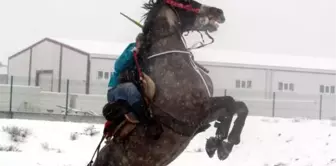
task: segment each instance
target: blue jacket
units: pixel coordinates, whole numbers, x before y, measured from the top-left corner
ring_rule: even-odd
[[[133,51],[132,51],[136,45],[135,43],[130,43],[125,49],[115,62],[114,66],[114,70],[112,74],[111,75],[108,85],[109,89],[110,88],[117,86],[119,84],[118,79],[119,76],[121,72],[126,71],[124,70],[132,68],[136,65],[135,64],[133,57]]]

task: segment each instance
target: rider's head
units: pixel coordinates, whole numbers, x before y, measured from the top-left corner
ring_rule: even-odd
[[[136,38],[136,47],[139,48],[140,48],[141,43],[143,39],[143,33],[139,33]]]

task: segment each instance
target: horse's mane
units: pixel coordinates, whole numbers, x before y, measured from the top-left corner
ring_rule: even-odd
[[[148,2],[143,4],[142,8],[148,11],[142,16],[142,20],[144,20],[144,24],[142,29],[143,37],[141,43],[142,43],[139,52],[139,61],[141,66],[147,74],[148,71],[146,63],[147,62],[146,58],[148,55],[148,49],[149,51],[152,45],[153,39],[152,40],[154,33],[152,32],[156,30],[153,29],[153,22],[157,23],[162,21],[163,25],[165,21],[166,23],[166,20],[162,18],[158,19],[157,16],[160,11],[165,4],[164,0],[148,0]],[[161,37],[172,35],[172,33],[165,34],[165,32],[163,32]]]
[[[145,36],[148,32],[150,28],[152,22],[153,22],[162,6],[164,3],[164,1],[162,0],[149,0],[148,2],[143,4],[142,8],[148,11],[142,16],[142,20],[146,20],[144,22],[143,32]]]
[[[149,17],[147,16],[149,15],[151,10],[157,6],[155,5],[157,5],[161,2],[163,1],[161,0],[149,0],[148,3],[144,3],[142,7],[144,9],[148,11],[143,15],[143,18]]]
[[[142,8],[148,11],[143,15],[141,20],[144,20],[144,24],[142,29],[143,37],[141,43],[141,47],[139,51],[140,57],[139,55],[140,64],[147,73],[146,69],[147,70],[145,66],[146,61],[145,58],[147,56],[141,56],[149,54],[147,52],[150,48],[152,44],[151,40],[152,36],[151,30],[153,23],[154,22],[159,11],[164,4],[164,1],[162,0],[149,0],[148,2],[143,4]]]

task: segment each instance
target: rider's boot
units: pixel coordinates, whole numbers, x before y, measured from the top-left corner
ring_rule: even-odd
[[[129,106],[126,100],[118,100],[114,102],[110,102],[106,104],[103,108],[102,113],[106,120],[112,121],[122,116],[128,112],[130,111]]]
[[[148,111],[146,108],[145,104],[144,104],[143,100],[140,100],[136,102],[131,105],[132,111],[134,113],[135,113],[140,122],[140,123],[144,124],[148,124],[150,119],[148,115],[149,112]]]

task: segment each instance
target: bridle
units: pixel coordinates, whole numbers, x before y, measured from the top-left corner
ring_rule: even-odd
[[[199,8],[193,8],[191,4],[185,4],[178,2],[177,2],[173,0],[165,0],[165,3],[171,5],[171,6],[186,10],[187,11],[193,12],[197,14],[201,11],[200,10]]]
[[[204,44],[204,41],[202,33],[200,31],[196,31],[201,35],[202,41],[200,46],[196,47],[192,46],[191,48],[187,48],[186,42],[183,36],[181,35],[184,44],[188,51],[175,50],[167,51],[155,54],[148,57],[146,58],[148,59],[152,59],[152,58],[167,54],[172,53],[181,53],[188,54],[192,56],[193,56],[191,51],[190,50],[194,49],[198,49],[206,46],[213,43],[214,42],[214,38],[210,36],[210,35],[207,31],[205,32],[207,36],[211,39],[211,42],[206,44]],[[188,4],[184,4],[180,2],[176,2],[175,0],[164,0],[164,4],[165,3],[173,7],[179,8],[189,12],[194,12],[192,13],[199,14],[200,12],[200,8],[194,8],[189,2]],[[174,10],[174,11],[180,21],[179,15],[176,13],[178,12]],[[190,34],[189,33],[188,31],[186,35]],[[188,1],[190,2],[190,0],[186,0],[184,1]],[[165,36],[166,37],[170,35]],[[195,44],[197,44],[196,42]]]
[[[193,8],[191,4],[185,4],[178,2],[177,2],[173,0],[165,0],[165,3],[177,8],[178,8],[191,12],[198,14],[200,13],[200,9],[198,8]],[[199,42],[201,45],[197,47],[192,46],[191,48],[188,48],[188,50],[194,49],[198,49],[206,46],[213,43],[214,42],[214,38],[210,35],[208,31],[205,31],[205,35],[206,34],[209,39],[210,37],[211,42],[204,44],[204,39],[202,33],[200,31],[196,31],[200,34],[202,41],[203,42]],[[186,36],[190,33],[188,32],[187,32]],[[189,1],[191,0],[187,0],[185,1]],[[184,41],[184,38],[183,39]]]

